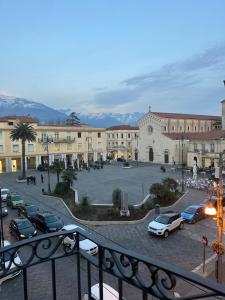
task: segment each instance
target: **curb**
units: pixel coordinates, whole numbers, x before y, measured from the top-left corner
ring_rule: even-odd
[[[115,225],[123,225],[134,224],[138,224],[144,222],[154,210],[155,209],[150,210],[142,219],[131,221],[93,221],[83,220],[76,217],[73,214],[67,205],[62,198],[58,197],[45,195],[41,194],[41,196],[45,196],[53,198],[56,198],[60,200],[66,208],[73,219],[82,224],[96,226]],[[182,200],[182,198],[190,191],[188,191],[178,199],[175,203],[170,206],[166,207],[162,207],[163,210],[166,210],[172,207],[173,207]]]
[[[205,278],[214,271],[215,271],[215,261],[217,256],[218,255],[214,254],[208,258],[205,262],[205,273],[203,273],[203,263],[202,263],[196,267],[190,272],[192,272],[199,275],[200,276]]]

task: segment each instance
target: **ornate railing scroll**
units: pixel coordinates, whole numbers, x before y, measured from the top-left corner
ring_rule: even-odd
[[[50,234],[40,235],[34,238],[13,243],[9,246],[0,249],[0,279],[13,272],[23,270],[31,266],[47,261],[78,254],[91,264],[99,268],[101,266],[102,271],[113,275],[122,281],[138,288],[146,294],[149,294],[159,299],[177,299],[181,300],[192,299],[200,299],[210,297],[225,296],[225,286],[207,280],[190,272],[184,271],[176,267],[116,246],[108,244],[99,240],[94,234],[90,234],[81,229],[66,231]],[[92,256],[79,249],[79,242],[81,236],[89,239],[98,245],[99,251],[97,255]],[[76,241],[72,249],[65,245],[64,240],[68,235],[76,232]],[[17,253],[21,254],[26,250],[26,255],[21,264],[17,264],[16,257]],[[7,257],[8,263],[4,263]],[[12,272],[12,265],[14,267]],[[175,291],[179,292],[179,295]]]

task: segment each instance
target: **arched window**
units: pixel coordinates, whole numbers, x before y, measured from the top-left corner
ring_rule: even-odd
[[[166,150],[164,152],[164,163],[169,163],[169,152],[170,151]]]

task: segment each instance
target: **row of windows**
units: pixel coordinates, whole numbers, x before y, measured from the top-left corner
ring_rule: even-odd
[[[215,144],[211,144],[209,145],[210,147],[210,152],[215,152]],[[205,144],[201,144],[201,149],[204,153],[205,152],[207,151],[206,146]],[[194,151],[196,151],[201,150],[198,148],[198,144],[194,144]]]
[[[114,138],[112,139],[117,138],[119,138],[120,136],[121,139],[126,138],[126,134],[124,133],[119,133],[121,134],[117,133],[116,134],[112,133],[110,134],[109,132],[108,134],[108,138]],[[131,138],[131,133],[127,133],[127,138]]]
[[[109,146],[113,145],[111,146],[118,145],[124,145],[124,142],[119,143],[117,142],[108,142],[108,146]],[[129,148],[131,146],[131,142],[129,142],[127,144]]]
[[[58,140],[60,139],[59,134],[58,132],[55,132],[53,138],[54,140]],[[48,139],[47,138],[48,134],[46,133],[41,133],[41,136],[42,140]],[[71,140],[72,136],[71,137],[71,133],[67,133],[67,140]],[[78,138],[82,138],[82,132],[77,132],[77,136]],[[101,138],[101,132],[97,132],[97,138]],[[91,138],[91,134],[89,137]]]
[[[13,146],[12,144],[12,152],[15,153],[20,152],[19,148],[20,150],[20,148],[18,144],[14,144]],[[28,144],[27,147],[27,152],[34,152],[34,144]],[[0,145],[0,153],[4,153],[4,146],[2,145]]]
[[[172,126],[171,129],[171,131],[176,131],[180,130],[178,131],[182,132],[184,131],[184,129],[183,126],[181,126],[178,128],[174,126]],[[187,126],[187,128],[185,130],[189,131],[191,131],[190,126]],[[197,132],[197,126],[194,126],[194,131]],[[204,131],[204,127],[201,127],[200,130],[201,131],[203,132]],[[164,131],[167,131],[167,126],[164,126]],[[210,127],[208,126],[207,130],[210,131]]]

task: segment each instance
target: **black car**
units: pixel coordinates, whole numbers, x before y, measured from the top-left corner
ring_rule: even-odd
[[[29,238],[35,236],[37,233],[37,231],[33,225],[28,219],[24,218],[17,218],[10,221],[9,230],[13,235],[15,235],[18,240],[23,239]]]
[[[35,216],[38,214],[39,210],[39,208],[37,206],[33,205],[23,205],[18,208],[18,216],[21,217],[28,218],[31,222],[33,221]]]
[[[59,217],[52,213],[48,212],[44,212],[42,213],[38,213],[33,219],[38,229],[39,228],[41,231],[46,232],[54,232],[60,230],[63,226],[64,224],[60,217]]]

